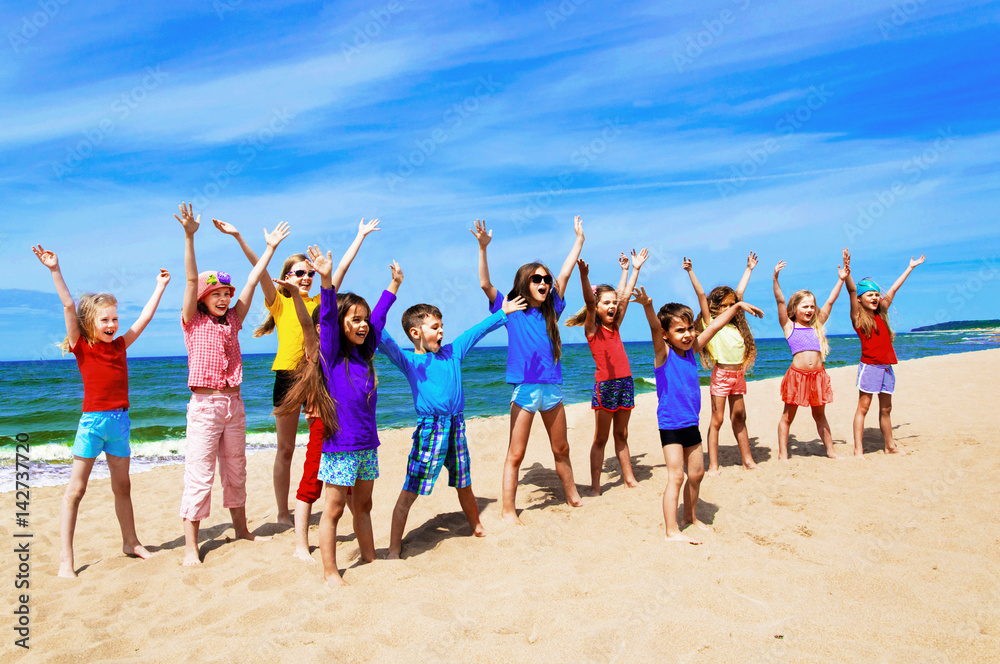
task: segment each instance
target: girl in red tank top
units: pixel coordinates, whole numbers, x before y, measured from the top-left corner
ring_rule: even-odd
[[[888,320],[888,310],[896,293],[916,266],[924,262],[925,258],[923,254],[917,260],[911,257],[908,267],[885,294],[873,280],[866,278],[856,284],[849,275],[845,281],[850,298],[850,312],[852,324],[861,341],[862,353],[858,371],[857,385],[859,392],[859,400],[853,423],[854,453],[858,458],[863,456],[864,421],[874,394],[878,394],[879,406],[879,424],[884,444],[885,453],[902,453],[893,440],[891,420],[892,396],[895,386],[895,376],[892,366],[898,362],[893,347],[894,334]],[[844,249],[843,255],[845,264],[849,264],[850,254],[848,249]]]
[[[597,497],[601,492],[601,476],[604,463],[605,449],[612,426],[616,452],[624,484],[631,488],[638,486],[633,473],[627,441],[627,428],[634,402],[634,385],[628,360],[619,332],[619,326],[623,318],[638,277],[639,270],[648,255],[646,248],[637,254],[632,250],[631,259],[622,253],[619,259],[622,272],[618,289],[606,284],[590,287],[588,264],[578,259],[585,306],[566,322],[567,326],[582,326],[595,362],[595,384],[592,396],[592,408],[595,413],[595,433],[590,455],[592,494]],[[629,278],[630,261],[634,271]]]

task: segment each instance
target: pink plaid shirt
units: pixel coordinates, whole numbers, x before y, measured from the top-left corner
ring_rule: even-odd
[[[240,385],[242,381],[242,359],[238,336],[242,326],[234,308],[230,308],[226,315],[228,325],[218,324],[213,317],[198,310],[187,325],[182,322],[185,342],[188,352],[189,376],[187,385],[191,388],[201,387],[213,389],[222,389]]]

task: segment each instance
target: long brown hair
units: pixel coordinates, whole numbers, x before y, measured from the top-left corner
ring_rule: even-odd
[[[96,319],[97,314],[101,309],[111,306],[118,307],[118,301],[111,293],[86,293],[81,296],[76,306],[76,318],[81,337],[92,347],[97,340]],[[70,351],[68,334],[57,346],[62,350],[63,354]]]
[[[270,334],[275,330],[276,324],[272,313],[268,311],[266,319],[254,330],[253,337],[258,338]],[[299,253],[290,256],[284,261],[279,278],[283,280],[294,264],[299,262],[303,262],[307,260],[307,255]],[[292,297],[285,287],[276,288],[280,294],[286,297]]]
[[[314,411],[323,423],[326,437],[330,437],[339,427],[337,416],[337,404],[329,392],[326,377],[325,362],[321,355],[313,358],[303,358],[294,371],[292,384],[279,405],[274,408],[273,413],[280,416],[298,413],[300,407],[304,405],[306,412]],[[320,325],[320,308],[316,307],[312,313],[313,326]]]
[[[859,330],[865,337],[870,339],[877,329],[875,315],[881,318],[889,332],[890,338],[890,342],[894,340],[895,334],[890,324],[888,313],[888,307],[884,298],[881,298],[874,315],[865,307],[861,303],[861,295],[857,296],[859,304],[859,310],[857,326]]]
[[[555,311],[554,299],[551,295],[555,287],[553,282],[544,301],[539,308],[546,322],[546,327],[552,351],[553,362],[558,363],[561,357],[561,342],[558,325],[558,317]],[[513,299],[519,296],[524,298],[529,303],[533,301],[530,290],[531,277],[538,268],[542,268],[551,277],[551,273],[543,263],[533,262],[521,266],[516,273],[513,286],[508,295],[508,299]]]
[[[581,326],[585,324],[587,312],[587,307],[586,305],[568,319],[564,324],[568,327]],[[608,284],[599,284],[594,289],[594,294],[597,302],[599,303],[603,295],[608,292],[617,293],[616,289]],[[616,310],[615,318],[612,324],[616,325],[620,320],[621,307]],[[604,324],[598,321],[598,325]]]
[[[795,324],[795,314],[801,301],[807,297],[811,297],[816,302],[815,296],[811,291],[805,290],[798,290],[788,299],[786,310],[788,318]],[[825,334],[825,326],[819,323],[819,309],[817,305],[816,312],[809,324],[815,331],[819,340],[822,354],[824,359],[830,352],[829,344]]]
[[[734,315],[729,324],[735,326],[740,333],[744,343],[744,356],[741,363],[741,370],[746,372],[754,365],[756,357],[756,348],[754,338],[744,313],[741,309]],[[715,287],[707,296],[709,313],[713,319],[718,316],[721,304],[731,295],[734,299],[734,306],[740,299],[733,288],[724,285]],[[702,364],[707,368],[713,367],[707,344],[701,351]],[[704,331],[707,323],[699,317],[695,327],[700,331]]]

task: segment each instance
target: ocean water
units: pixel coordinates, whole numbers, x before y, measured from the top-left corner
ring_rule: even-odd
[[[66,482],[71,460],[71,448],[80,415],[83,387],[74,358],[57,361],[0,362],[0,491],[12,490],[17,434],[30,435],[32,486]],[[131,436],[134,472],[158,465],[182,462],[186,407],[189,397],[186,357],[129,358]],[[505,383],[506,347],[475,348],[463,363],[463,381],[466,398],[466,418],[508,414],[511,387]],[[246,407],[248,451],[273,448],[272,388],[271,355],[245,355],[242,392]],[[997,333],[949,331],[896,334],[895,349],[900,360],[1000,347]],[[411,427],[415,418],[408,384],[388,361],[379,354],[375,360],[379,381],[378,424],[380,429]],[[593,383],[593,362],[587,344],[568,344],[563,347],[564,399],[569,403],[589,401]],[[750,381],[783,375],[790,362],[784,339],[758,339],[758,359]],[[638,393],[654,391],[652,343],[631,341],[626,347]],[[861,345],[855,335],[830,337],[831,351],[826,368],[857,364]],[[106,476],[106,469],[100,461],[95,466],[95,477]],[[307,433],[304,417],[300,423],[300,437]],[[708,384],[709,371],[702,370],[702,384]]]

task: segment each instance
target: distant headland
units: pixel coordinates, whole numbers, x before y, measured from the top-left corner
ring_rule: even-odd
[[[1000,328],[1000,319],[995,319],[991,320],[983,320],[955,321],[942,323],[914,328],[910,331],[915,332],[942,331],[967,330],[988,330]]]

